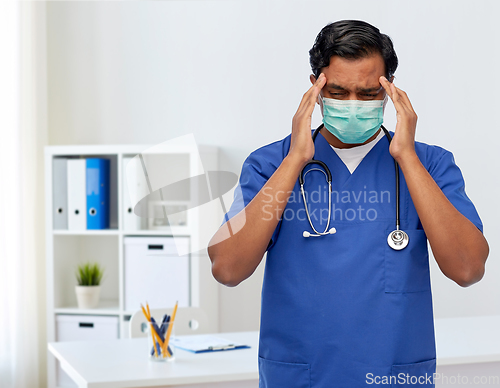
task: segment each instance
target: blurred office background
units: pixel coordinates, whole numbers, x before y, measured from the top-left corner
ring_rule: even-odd
[[[500,187],[497,175],[499,130],[496,115],[500,101],[500,90],[497,16],[500,12],[500,3],[494,0],[460,1],[452,0],[405,2],[384,0],[376,1],[228,1],[176,1],[134,2],[106,1],[2,2],[0,6],[0,48],[2,52],[0,79],[1,160],[0,171],[0,269],[5,280],[0,283],[0,380],[17,382],[17,386],[44,386],[46,370],[43,163],[43,146],[69,144],[155,144],[192,132],[198,144],[216,145],[220,150],[220,169],[239,173],[245,157],[256,148],[289,135],[291,121],[304,92],[310,87],[308,53],[318,32],[326,23],[342,19],[360,19],[370,22],[392,38],[399,58],[395,84],[406,91],[418,116],[417,139],[452,150],[467,182],[467,193],[478,209],[491,250],[483,281],[465,290],[445,277],[431,258],[435,317],[455,317],[500,314],[500,265],[497,259],[500,210],[496,202]],[[220,331],[258,330],[261,288],[265,259],[254,274],[236,288],[218,287]],[[386,126],[393,131],[396,120],[391,101],[386,108]],[[313,116],[314,127],[322,121],[318,109]]]

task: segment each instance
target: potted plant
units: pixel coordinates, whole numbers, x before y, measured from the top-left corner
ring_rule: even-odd
[[[88,262],[78,266],[76,276],[78,284],[76,287],[76,295],[79,309],[90,309],[94,308],[98,305],[100,292],[100,284],[103,276],[104,270],[98,263],[92,263]]]

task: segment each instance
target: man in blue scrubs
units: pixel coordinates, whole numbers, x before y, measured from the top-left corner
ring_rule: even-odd
[[[369,23],[348,20],[329,24],[322,29],[309,53],[312,70],[311,87],[303,96],[292,122],[291,135],[257,149],[245,160],[233,204],[218,232],[213,237],[208,249],[214,277],[222,284],[233,287],[252,275],[267,250],[262,299],[259,357],[259,387],[264,388],[312,388],[384,386],[432,386],[436,362],[427,241],[442,272],[462,287],[474,284],[482,278],[489,249],[482,232],[482,224],[473,204],[466,195],[464,180],[449,151],[415,141],[417,116],[406,93],[395,86],[393,81],[398,62],[391,39]],[[396,227],[395,160],[400,164],[400,227],[409,236],[409,244],[403,250],[394,250],[388,244],[387,236]],[[390,98],[397,112],[397,123],[391,143],[381,129],[385,104]],[[332,176],[331,210],[328,214],[328,185],[317,165],[306,165],[313,158],[325,162]],[[323,125],[315,141],[311,137],[311,115],[317,103],[323,113]],[[305,165],[307,172],[304,185],[306,204],[297,179]],[[311,224],[320,232],[334,226],[336,233],[305,237],[314,234]]]

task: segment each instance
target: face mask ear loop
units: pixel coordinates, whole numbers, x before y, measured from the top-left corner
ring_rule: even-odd
[[[317,97],[317,102],[320,108],[320,110],[323,117],[324,107],[323,98],[319,93]]]
[[[388,101],[388,97],[387,93],[386,93],[383,104],[383,113],[385,113],[385,108]]]

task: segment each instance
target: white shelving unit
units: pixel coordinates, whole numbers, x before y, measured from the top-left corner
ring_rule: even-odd
[[[143,221],[140,230],[125,230],[124,226],[125,202],[124,158],[131,158],[139,154],[147,174],[145,160],[153,155],[162,155],[167,162],[158,172],[173,176],[186,175],[193,177],[201,175],[208,171],[217,171],[218,156],[216,147],[196,146],[189,142],[169,145],[165,143],[160,146],[136,145],[50,146],[45,148],[46,240],[47,296],[47,342],[56,342],[56,316],[61,315],[112,316],[119,318],[119,338],[128,338],[128,320],[135,311],[125,311],[124,306],[124,238],[130,236],[153,236],[164,237],[187,236],[190,242],[189,265],[190,286],[189,284],[190,306],[202,308],[208,316],[211,332],[218,332],[218,283],[213,279],[210,268],[210,261],[205,250],[194,250],[198,247],[207,246],[211,233],[221,222],[223,215],[223,209],[216,210],[212,207],[202,206],[191,208],[187,213],[187,226],[176,226],[160,230],[147,229],[148,222]],[[105,230],[53,230],[53,159],[58,158],[87,158],[89,157],[102,157],[110,160],[110,228]],[[76,283],[75,271],[78,264],[87,260],[97,261],[105,267],[105,277],[101,285],[101,298],[98,308],[85,310],[78,309],[74,287]],[[48,387],[56,387],[56,359],[48,353]],[[156,191],[150,184],[150,192]]]

